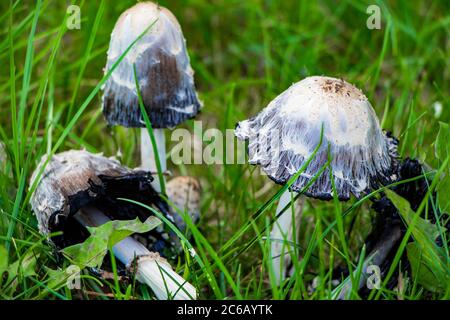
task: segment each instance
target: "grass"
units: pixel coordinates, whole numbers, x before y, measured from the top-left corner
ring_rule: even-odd
[[[361,88],[369,98],[383,126],[399,138],[401,156],[416,158],[435,169],[435,178],[430,184],[433,192],[448,169],[448,160],[437,154],[439,122],[450,123],[450,113],[448,93],[449,73],[448,69],[450,16],[446,1],[374,1],[382,10],[382,30],[366,29],[366,8],[373,2],[357,1],[224,1],[159,1],[177,16],[185,34],[198,91],[205,107],[197,119],[202,121],[203,128],[233,129],[236,122],[254,115],[291,84],[309,75],[326,75],[343,78]],[[136,1],[75,1],[81,8],[81,30],[67,30],[65,1],[20,1],[0,2],[0,139],[7,158],[0,156],[0,270],[9,269],[0,282],[0,299],[100,299],[121,298],[153,299],[152,293],[142,286],[97,279],[84,272],[81,292],[71,291],[56,280],[54,270],[68,267],[67,261],[58,264],[45,238],[40,235],[28,202],[35,186],[30,185],[30,176],[43,154],[83,148],[110,156],[115,155],[126,165],[133,167],[139,164],[139,130],[107,127],[101,112],[101,86],[108,76],[103,74],[111,31],[118,16]],[[172,264],[199,288],[201,299],[332,299],[332,270],[338,266],[355,271],[354,282],[360,277],[362,256],[367,255],[363,245],[374,215],[367,198],[343,203],[302,198],[303,209],[299,237],[293,247],[295,271],[283,286],[277,286],[271,277],[269,232],[282,189],[249,165],[173,165],[169,160],[168,165],[174,175],[191,175],[199,178],[203,187],[201,220],[198,225],[188,224],[193,238],[182,240],[186,248],[193,247],[198,254],[193,259],[188,253]],[[369,299],[450,299],[450,287],[435,291],[411,274],[401,274],[406,279],[398,292],[390,289],[386,278],[379,289],[371,292]],[[409,239],[404,237],[387,278],[397,277]],[[425,201],[419,210],[429,216],[436,214],[438,204]],[[447,232],[439,231],[444,240],[444,261],[449,265]],[[415,234],[414,225],[408,225],[407,234]],[[182,126],[193,132],[193,121]],[[363,298],[353,291],[351,299]],[[317,283],[316,290],[310,290],[313,282]],[[170,141],[168,151],[176,143]]]

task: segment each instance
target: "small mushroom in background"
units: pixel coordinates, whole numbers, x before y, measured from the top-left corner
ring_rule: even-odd
[[[278,184],[286,184],[291,177],[297,173],[319,144],[323,127],[322,143],[316,154],[305,170],[291,186],[291,191],[297,193],[303,189],[327,162],[329,153],[331,157],[331,168],[337,194],[339,200],[348,200],[352,194],[358,198],[383,185],[397,180],[397,140],[382,131],[375,113],[368,99],[359,89],[343,80],[321,76],[311,76],[294,84],[276,98],[255,117],[238,123],[234,133],[239,139],[248,140],[249,163],[260,166],[267,175]],[[322,174],[302,193],[309,197],[325,200],[333,199],[333,190],[329,169],[327,167]],[[286,255],[286,245],[281,246],[278,241],[272,241],[273,267],[275,271],[276,281],[281,282],[284,278],[290,257],[284,259],[283,270],[280,265],[280,258]],[[290,210],[286,210],[275,223],[270,237],[286,234],[292,223]],[[281,197],[276,212],[278,216],[291,200],[290,194],[287,190]],[[286,240],[290,241],[294,235],[291,232]]]
[[[195,117],[201,108],[201,103],[197,96],[194,83],[194,73],[191,67],[185,41],[179,23],[170,11],[151,2],[144,2],[137,4],[124,12],[119,18],[112,32],[105,71],[109,69],[132,42],[139,36],[151,25],[153,25],[140,40],[132,47],[104,85],[104,92],[102,100],[104,116],[110,125],[121,125],[125,127],[141,128],[141,156],[142,168],[153,172],[157,171],[155,156],[150,138],[139,105],[134,76],[134,65],[136,66],[137,78],[144,105],[152,126],[157,146],[162,173],[166,171],[166,152],[164,128],[173,128],[188,119]],[[157,191],[161,191],[159,178],[156,176],[152,184]]]
[[[57,247],[62,248],[82,241],[87,238],[88,234],[86,229],[82,227],[98,226],[111,220],[125,220],[139,217],[142,221],[149,216],[149,211],[142,207],[128,202],[117,200],[119,198],[127,198],[143,203],[167,214],[168,208],[166,203],[151,186],[152,177],[150,173],[142,170],[135,170],[122,166],[117,160],[81,151],[73,150],[54,155],[45,168],[30,201],[33,211],[37,218],[40,232],[45,235],[58,231],[62,231],[62,235],[50,239]],[[131,237],[127,237],[113,246],[114,255],[128,268],[136,268],[136,280],[149,285],[159,299],[168,299],[168,292],[175,299],[189,299],[196,296],[196,289],[175,272],[167,261],[154,252],[150,252],[145,246]],[[46,160],[45,155],[31,177],[32,183],[36,178]],[[160,267],[164,269],[164,274],[159,269]]]
[[[190,217],[193,223],[197,223],[200,218],[200,211],[201,189],[200,182],[196,178],[188,176],[179,176],[168,181],[166,187],[167,198],[174,204],[176,208],[182,212],[186,212]],[[183,231],[186,229],[186,224],[182,216],[178,212],[173,212],[173,218],[178,228]]]

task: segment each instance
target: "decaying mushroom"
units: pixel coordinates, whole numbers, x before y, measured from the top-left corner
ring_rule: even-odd
[[[107,63],[105,71],[109,69],[132,42],[136,39],[150,26],[152,26],[141,39],[134,45],[114,71],[105,84],[103,98],[103,114],[110,125],[141,128],[141,161],[144,169],[156,172],[156,162],[150,138],[140,110],[134,75],[134,65],[136,66],[137,78],[145,109],[151,122],[157,146],[162,171],[166,171],[166,151],[164,133],[163,128],[173,128],[188,119],[192,118],[199,112],[201,105],[196,93],[193,74],[181,28],[177,20],[170,11],[151,2],[145,2],[137,4],[124,12],[119,18],[111,35]],[[160,182],[156,176],[153,185],[156,190],[160,192]]]
[[[373,273],[368,272],[370,267],[377,266],[377,267],[381,266],[391,252],[402,236],[402,231],[399,222],[385,227],[384,231],[381,235],[364,261],[361,270],[358,283],[353,284],[350,277],[343,281],[336,292],[334,298],[341,300],[348,299],[349,296],[352,290],[359,291],[367,283],[367,279]],[[354,279],[357,278],[358,271],[354,271]]]
[[[359,282],[355,284],[351,282],[351,276],[344,280],[333,292],[333,296],[338,299],[347,299],[352,291],[356,292],[365,288],[366,281],[373,272],[367,272],[368,267],[375,265],[380,267],[381,276],[387,273],[390,267],[389,261],[393,260],[400,242],[406,231],[406,227],[401,219],[399,211],[395,206],[383,192],[380,198],[372,198],[372,208],[376,213],[374,220],[372,229],[366,240],[366,246],[369,253],[362,266],[362,272],[359,273]],[[429,189],[432,184],[432,176],[422,175],[425,173],[429,173],[433,170],[427,165],[421,163],[415,159],[406,158],[400,161],[398,167],[398,181],[407,181],[389,188],[403,198],[408,201],[413,211],[417,211],[420,205],[427,196]],[[429,198],[429,208],[433,207],[437,214],[430,219],[435,222],[436,217],[440,217],[443,226],[445,219],[445,215],[441,215],[440,209],[433,204],[436,203],[436,194],[434,191]],[[408,270],[409,263],[406,258],[406,252],[402,254],[401,270]],[[354,270],[354,280],[359,272]]]
[[[196,223],[200,217],[200,207],[201,187],[199,182],[196,178],[188,176],[180,176],[171,179],[167,182],[166,189],[167,197],[176,207],[176,208],[182,212],[186,212],[190,217],[193,223]],[[174,211],[173,216],[175,223],[180,230],[184,231],[186,228],[186,224],[181,215]]]
[[[53,242],[60,248],[80,242],[87,238],[87,232],[80,224],[87,226],[98,226],[110,220],[126,220],[138,217],[143,221],[151,214],[143,207],[124,201],[117,198],[125,198],[138,201],[168,214],[167,203],[161,198],[151,185],[152,176],[149,172],[130,169],[123,166],[116,160],[82,151],[73,150],[54,155],[46,166],[31,198],[31,204],[33,211],[37,218],[40,232],[45,235],[61,230],[63,235],[51,238]],[[173,271],[169,264],[156,253],[150,251],[140,243],[131,237],[127,237],[115,245],[113,249],[115,256],[128,268],[132,265],[137,269],[136,274],[139,281],[148,284],[153,290],[159,299],[167,299],[169,294],[174,295],[174,299],[188,299],[189,295],[196,298],[196,289]],[[31,177],[33,183],[46,161],[45,155]],[[163,274],[159,271],[160,266],[169,274]],[[133,264],[137,256],[136,266]]]
[[[348,200],[352,194],[357,198],[380,186],[397,180],[397,140],[381,130],[377,117],[369,101],[359,89],[343,80],[320,76],[312,76],[294,84],[276,98],[255,117],[238,123],[235,133],[239,139],[248,140],[249,163],[257,165],[273,180],[279,184],[285,184],[305,163],[319,144],[322,131],[322,143],[315,156],[304,171],[290,188],[294,192],[301,192],[310,197],[327,200],[333,199],[333,188],[330,173],[330,168],[339,200]],[[329,167],[307,188],[303,190],[326,163],[330,154],[331,160]],[[290,196],[282,195],[277,213],[289,203]],[[276,221],[273,233],[285,233],[287,230],[276,230],[277,225]],[[285,255],[274,247],[273,258],[277,254]],[[291,214],[288,209],[284,214]],[[280,269],[278,264],[274,269]],[[281,274],[281,279],[285,276]]]

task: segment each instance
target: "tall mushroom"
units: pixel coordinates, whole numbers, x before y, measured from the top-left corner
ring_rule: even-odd
[[[278,184],[285,184],[305,163],[319,144],[323,127],[322,143],[315,156],[304,171],[290,188],[293,192],[301,192],[325,164],[330,153],[331,159],[330,167],[339,200],[348,200],[352,194],[358,198],[366,194],[373,189],[397,179],[397,140],[382,131],[375,113],[369,101],[359,89],[343,80],[321,76],[311,76],[294,84],[276,98],[255,117],[238,123],[235,133],[239,139],[248,140],[249,163],[260,166],[267,175]],[[304,192],[305,196],[326,200],[333,199],[333,188],[328,167]],[[285,275],[280,269],[278,256],[284,256],[286,251],[275,242],[272,245],[274,269],[279,270],[277,280],[281,281]],[[289,203],[290,197],[287,190],[282,196],[277,209],[277,214]],[[283,234],[288,231],[279,228],[276,221],[271,234]],[[289,220],[290,212],[287,211],[277,219],[288,225],[285,220]],[[272,147],[267,141],[275,141],[277,147]]]
[[[142,207],[128,202],[118,200],[118,198],[126,198],[141,202],[161,211],[168,211],[167,204],[150,185],[152,178],[150,173],[142,170],[133,170],[123,166],[116,160],[82,151],[73,150],[54,155],[45,168],[34,192],[31,198],[31,204],[33,211],[37,218],[40,232],[45,235],[59,231],[63,232],[61,236],[53,237],[52,240],[57,247],[62,248],[82,241],[87,237],[85,227],[98,226],[112,220],[124,220],[138,217],[142,220],[149,216],[149,212]],[[128,237],[114,245],[113,250],[115,256],[128,268],[135,267],[137,280],[149,285],[159,299],[167,299],[170,295],[175,299],[188,299],[196,297],[196,289],[188,283],[171,268],[169,263],[155,252],[151,252],[143,245],[131,237]],[[30,178],[34,181],[46,161],[44,156],[38,167]]]
[[[141,128],[141,156],[142,168],[156,173],[156,158],[148,132],[140,110],[134,75],[134,65],[136,69],[136,75],[145,108],[152,126],[162,171],[166,171],[166,150],[164,133],[163,128],[173,128],[188,119],[192,118],[199,112],[201,105],[196,93],[193,74],[186,48],[186,44],[179,23],[170,11],[151,2],[143,2],[135,5],[121,14],[112,32],[105,71],[109,69],[130,44],[137,38],[150,26],[149,30],[143,36],[131,49],[106,82],[104,86],[104,92],[102,100],[104,116],[110,125],[121,125],[127,127]],[[161,191],[159,178],[155,178],[152,184],[157,191]]]

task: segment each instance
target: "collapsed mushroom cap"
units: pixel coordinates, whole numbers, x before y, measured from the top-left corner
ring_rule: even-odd
[[[290,188],[299,193],[328,161],[328,146],[331,157],[331,167],[339,200],[348,200],[352,194],[358,197],[381,184],[386,184],[396,179],[397,157],[397,140],[382,131],[375,113],[367,98],[359,89],[343,80],[328,77],[314,76],[305,79],[293,85],[277,97],[255,117],[238,123],[235,133],[239,139],[248,140],[249,163],[260,165],[265,173],[277,183],[284,184],[296,173],[308,159],[319,144],[323,124],[323,140],[318,152],[304,171]],[[331,199],[334,195],[328,167],[304,193],[308,196],[321,199]]]
[[[200,219],[200,209],[201,187],[199,182],[196,178],[187,176],[180,176],[174,178],[167,182],[166,187],[167,198],[176,206],[176,208],[182,212],[187,212],[195,224]],[[181,230],[185,230],[186,226],[183,218],[176,212],[174,212],[173,217],[176,224]]]
[[[146,127],[140,110],[136,88],[133,67],[135,63],[138,82],[146,111],[154,128],[167,128],[173,127],[188,119],[192,118],[199,112],[201,105],[196,94],[193,75],[185,42],[180,25],[170,11],[151,2],[137,4],[123,13],[119,18],[112,32],[105,71],[106,73],[130,45],[136,39],[151,25],[150,29],[144,35],[131,49],[113,72],[103,87],[104,93],[102,100],[104,115],[109,124],[130,127]]]
[[[63,231],[63,236],[52,239],[57,245],[62,247],[80,240],[79,228],[72,216],[83,206],[92,205],[100,209],[112,220],[131,219],[139,217],[143,220],[147,218],[150,213],[143,208],[117,199],[122,198],[132,199],[150,205],[154,205],[163,212],[167,212],[167,204],[159,196],[150,184],[152,178],[149,172],[138,170],[133,170],[123,166],[116,160],[82,151],[71,150],[54,155],[45,167],[40,179],[30,201],[33,211],[37,218],[40,232],[45,235],[57,231]],[[48,157],[44,156],[31,178],[31,185],[37,177]]]

